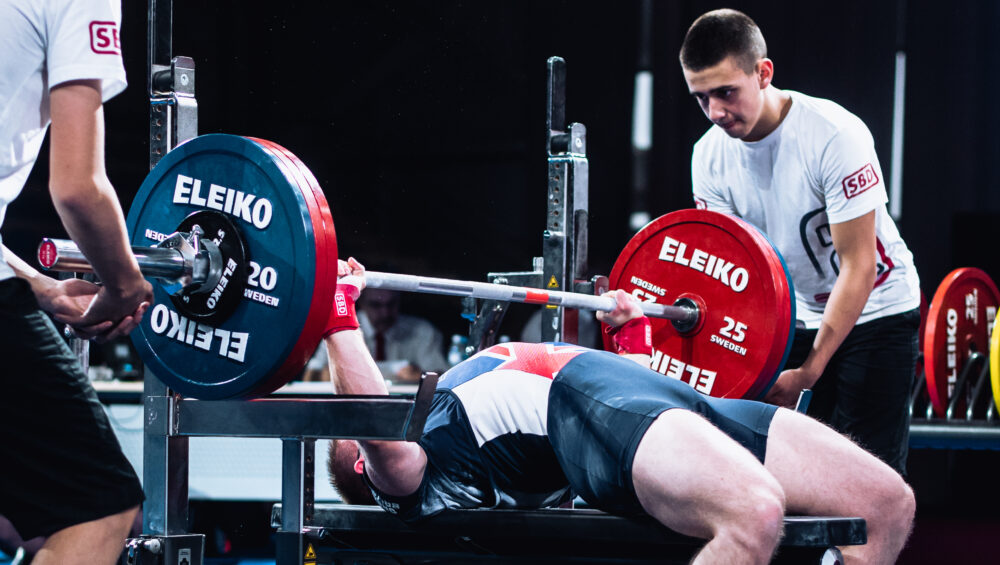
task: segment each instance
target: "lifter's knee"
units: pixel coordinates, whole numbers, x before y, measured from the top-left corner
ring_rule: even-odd
[[[873,511],[876,516],[880,516],[884,521],[892,536],[905,538],[909,535],[914,517],[916,506],[914,493],[901,477],[894,473],[893,479],[887,481],[883,488],[879,502],[874,505]]]
[[[747,488],[741,502],[742,507],[736,519],[719,524],[714,539],[745,554],[754,556],[754,562],[765,563],[769,561],[781,539],[785,512],[785,500],[783,492],[774,479]]]

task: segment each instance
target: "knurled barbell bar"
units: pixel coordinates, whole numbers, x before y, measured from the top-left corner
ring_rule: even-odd
[[[150,371],[181,395],[206,399],[247,398],[271,392],[299,374],[318,343],[336,291],[337,245],[332,216],[322,189],[308,168],[291,153],[270,141],[211,133],[194,139],[169,152],[147,177],[134,199],[126,221],[131,243],[145,275],[164,279],[154,287],[154,304],[131,339]],[[643,311],[652,318],[654,349],[651,368],[713,396],[758,397],[772,384],[786,359],[795,322],[791,283],[780,255],[759,231],[737,218],[700,210],[683,210],[660,217],[637,233],[619,256],[609,278],[610,288],[622,288],[641,299]],[[612,298],[561,291],[368,271],[368,287],[610,311],[616,306]],[[39,262],[50,269],[89,270],[72,241],[46,240],[39,248]]]
[[[365,278],[367,287],[409,292],[479,298],[499,301],[561,306],[569,308],[608,311],[615,309],[616,301],[610,297],[498,284],[373,271],[366,271]],[[168,286],[171,294],[189,294],[209,293],[217,286],[223,271],[222,256],[210,241],[202,241],[201,245],[210,247],[215,253],[206,250],[184,254],[177,248],[198,249],[197,233],[187,234],[176,232],[163,241],[171,247],[131,247],[138,260],[140,269],[145,276],[156,278]],[[90,273],[94,270],[72,240],[44,238],[38,249],[38,259],[43,268],[53,271]],[[681,332],[694,327],[698,320],[698,307],[694,302],[666,305],[649,302],[639,302],[644,315],[672,320]],[[215,273],[212,278],[204,273]]]

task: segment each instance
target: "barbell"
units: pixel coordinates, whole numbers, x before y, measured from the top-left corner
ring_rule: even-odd
[[[156,279],[153,305],[131,338],[150,371],[181,395],[204,399],[250,398],[271,392],[299,374],[319,342],[336,290],[337,239],[327,198],[309,169],[287,149],[267,140],[211,133],[191,140],[169,152],[148,175],[134,198],[126,220],[131,245],[144,275]],[[703,393],[723,397],[760,397],[773,382],[787,357],[794,328],[794,302],[791,281],[781,256],[760,231],[739,219],[708,211],[682,210],[658,218],[637,233],[620,254],[609,277],[610,288],[622,288],[641,299],[642,311],[652,318],[654,349],[651,367],[669,377],[681,379]],[[369,271],[365,274],[368,287],[607,311],[616,307],[612,298],[553,290]],[[50,270],[91,271],[89,264],[71,240],[44,239],[39,246],[38,263]]]
[[[508,285],[374,271],[365,271],[366,287],[398,291],[474,298],[591,310],[613,311],[617,301],[609,297]],[[161,283],[169,287],[172,295],[210,293],[217,287],[223,271],[218,264],[222,260],[220,254],[212,255],[214,243],[202,242],[208,249],[197,252],[199,230],[192,233],[172,233],[163,243],[171,243],[172,247],[131,247],[145,276],[159,279]],[[72,240],[44,238],[38,249],[38,262],[47,270],[63,272],[93,273],[93,268]],[[646,316],[672,320],[680,330],[695,326],[699,318],[697,304],[682,301],[674,306],[640,301],[639,306]],[[191,249],[187,254],[180,251],[179,247]],[[172,243],[183,240],[182,246]]]

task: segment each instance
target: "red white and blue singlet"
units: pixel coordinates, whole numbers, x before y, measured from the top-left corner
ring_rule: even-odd
[[[412,496],[394,500],[375,491],[376,498],[382,506],[406,519],[425,517],[450,508],[533,508],[557,506],[570,497],[569,486],[549,443],[547,430],[548,396],[553,377],[574,357],[589,350],[572,344],[552,343],[516,343],[510,342],[487,348],[444,373],[440,379],[420,443],[428,456],[428,466],[420,489]]]

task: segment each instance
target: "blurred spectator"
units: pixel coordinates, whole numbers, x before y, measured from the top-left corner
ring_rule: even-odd
[[[400,312],[400,292],[391,290],[370,288],[364,290],[359,300],[358,319],[368,347],[371,351],[382,374],[388,380],[398,383],[416,383],[423,371],[444,372],[449,366],[444,356],[444,347],[442,333],[425,319]],[[320,346],[307,366],[304,380],[329,380],[326,349]]]

